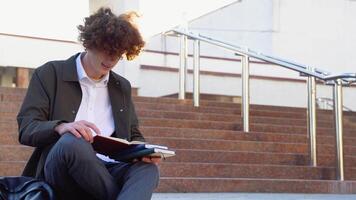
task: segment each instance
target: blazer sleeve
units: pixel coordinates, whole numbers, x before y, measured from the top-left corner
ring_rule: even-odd
[[[48,145],[53,143],[59,139],[60,135],[53,130],[55,126],[62,122],[61,120],[56,120],[50,121],[50,96],[48,92],[45,87],[52,83],[44,83],[41,79],[38,70],[36,70],[32,77],[29,85],[28,90],[20,110],[17,116],[17,120],[19,129],[19,142],[22,144],[36,147],[40,147]]]

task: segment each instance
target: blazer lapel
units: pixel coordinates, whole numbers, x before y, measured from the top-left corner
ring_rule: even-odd
[[[64,87],[63,91],[65,92],[65,96],[70,97],[70,101],[66,98],[61,101],[61,103],[65,104],[65,108],[62,112],[66,111],[65,112],[65,118],[66,120],[71,122],[75,120],[75,118],[80,106],[82,98],[82,92],[78,78],[78,76],[76,64],[76,59],[79,55],[81,53],[78,53],[66,60],[64,65],[62,68],[62,79],[64,83],[63,83],[62,87]]]
[[[128,130],[127,123],[125,117],[126,112],[127,112],[125,108],[126,101],[120,84],[121,84],[119,80],[110,72],[109,80],[108,85],[108,90],[111,103],[114,120],[115,126],[115,131],[114,135],[119,138],[128,139]]]

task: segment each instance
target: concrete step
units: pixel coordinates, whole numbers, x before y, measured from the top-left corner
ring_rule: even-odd
[[[236,140],[259,141],[279,142],[294,143],[302,143],[307,144],[308,138],[306,134],[275,133],[269,132],[251,132],[247,133],[242,131],[220,130],[199,129],[187,128],[182,128],[180,129],[168,127],[155,127],[141,127],[141,131],[143,132],[145,137],[164,137],[187,138],[200,138],[211,139]],[[317,134],[317,144],[335,144],[335,136],[328,136]],[[353,146],[356,142],[356,137],[344,137],[344,145],[348,145]]]
[[[186,149],[209,150],[232,151],[261,152],[280,153],[294,153],[307,154],[309,150],[307,144],[294,143],[290,143],[255,141],[239,141],[223,140],[201,139],[176,138],[158,137],[147,137],[147,141],[153,144],[160,144],[168,146],[174,149]],[[335,145],[317,145],[317,154],[330,155],[334,155],[336,150]],[[344,145],[344,155],[356,155],[356,145],[350,146]]]
[[[0,161],[27,161],[32,153],[33,149],[34,148],[22,145],[0,145],[0,153],[1,151],[0,157]]]
[[[299,194],[291,193],[247,193],[241,192],[235,193],[231,192],[227,193],[214,193],[210,192],[204,193],[196,193],[198,192],[190,193],[159,193],[155,192],[157,193],[153,193],[152,200],[200,200],[202,199],[207,200],[215,200],[219,199],[228,200],[347,200],[356,199],[356,194],[309,194],[303,193]]]
[[[18,102],[22,101],[27,91],[27,89],[17,88],[12,88],[0,87],[0,102]]]
[[[2,133],[0,130],[0,145],[20,145],[20,143],[18,141],[18,134],[16,134]]]
[[[20,176],[25,166],[26,162],[27,161],[0,161],[0,176]]]
[[[134,96],[133,99],[136,104],[146,103],[155,104],[169,104],[167,105],[176,104],[191,107],[193,102],[190,100],[181,100],[169,98],[160,98],[144,97],[140,97]],[[11,88],[6,88],[4,89],[0,89],[0,102],[4,103],[17,104],[21,104],[26,91],[26,89],[21,89],[19,90]],[[293,112],[306,113],[306,109],[304,108],[277,106],[255,105],[251,105],[251,110],[264,110],[284,112]],[[213,107],[217,108],[218,107],[231,109],[237,107],[239,110],[242,105],[234,103],[227,103],[208,100],[202,100],[200,103],[202,107]],[[332,115],[332,111],[328,110],[318,110],[317,112],[321,114],[321,115],[325,114]],[[344,112],[345,117],[350,115],[356,117],[356,113],[352,112]],[[6,108],[13,107],[6,104]]]
[[[11,113],[15,114],[16,112],[16,115],[19,111],[22,104],[23,103],[18,102],[14,103],[15,102],[0,102],[0,111],[3,113]]]
[[[335,168],[329,167],[319,167],[297,166],[270,165],[234,164],[212,163],[187,163],[163,162],[159,165],[160,169],[160,174],[162,178],[175,177],[194,177],[198,178],[202,177],[219,178],[265,178],[288,179],[329,180],[335,179]],[[25,161],[0,161],[0,168],[1,176],[16,176],[20,175],[26,163]],[[346,168],[345,170],[346,180],[356,180],[355,168]]]
[[[144,97],[135,96],[133,99],[135,103],[146,103],[167,104],[174,104],[192,106],[193,104],[192,100],[191,99],[181,100],[173,98],[165,98],[159,97],[161,98],[149,97]],[[251,106],[250,104],[250,109],[255,110],[268,110],[272,111],[291,112],[299,112],[306,113],[306,108],[294,107],[280,106],[258,105],[252,104]],[[220,101],[208,100],[201,100],[200,102],[200,106],[207,107],[207,106],[229,108],[229,109],[234,108],[241,108],[241,104],[237,103],[219,102]],[[317,112],[321,114],[328,114],[332,115],[332,111],[330,110],[317,109]],[[350,112],[344,111],[344,115],[351,115],[356,116],[356,112]]]
[[[155,192],[255,192],[276,193],[274,192],[283,193],[332,193],[347,194],[356,193],[356,181],[343,181],[309,180],[287,179],[263,179],[241,178],[200,178],[178,177],[161,178],[159,187]]]
[[[207,113],[186,112],[176,111],[168,111],[146,110],[137,110],[137,112],[139,119],[143,118],[166,119],[175,119],[201,121],[205,121],[209,122],[211,121],[216,122],[220,122],[241,123],[242,120],[240,115],[233,114]],[[250,116],[250,123],[255,124],[267,124],[282,125],[299,126],[306,127],[307,123],[306,119],[299,119],[282,117],[257,116]],[[9,123],[17,126],[16,115],[17,117],[17,112],[0,112],[0,123]],[[334,129],[334,125],[333,121],[329,120],[328,121],[319,119],[317,121],[317,128],[325,128]],[[344,130],[355,129],[356,123],[347,122],[345,117]]]
[[[226,130],[233,130],[235,131],[242,130],[242,126],[241,123],[223,122],[210,121],[190,120],[168,119],[141,118],[140,121],[141,126],[156,127],[192,128],[199,129],[203,129]],[[306,127],[294,125],[282,125],[268,124],[250,123],[250,131],[261,132],[288,133],[295,134],[306,134],[307,132]],[[323,135],[331,135],[335,134],[334,129],[330,128],[318,128],[316,133]],[[356,133],[355,130],[348,129],[344,129],[344,135],[347,137],[356,137]]]
[[[265,178],[288,179],[312,179],[331,180],[335,179],[335,168],[329,167],[320,167],[298,166],[269,165],[239,164],[210,163],[190,163],[168,162],[162,162],[160,165],[160,173],[162,177],[186,177],[227,178]],[[354,180],[356,176],[353,172],[356,172],[354,168],[347,168],[345,174],[348,174],[347,180],[353,179]]]
[[[0,88],[0,97],[1,95],[0,101],[7,102],[21,102],[23,99],[25,95],[27,90],[25,89],[9,88]],[[174,104],[189,105],[189,106],[193,105],[192,99],[180,100],[176,98],[162,98],[143,97],[133,96],[134,103],[135,102],[139,102],[158,103],[163,104],[161,103]],[[200,104],[202,106],[228,107],[241,106],[241,105],[237,103],[221,102],[213,100],[209,100],[201,99]],[[267,109],[297,111],[305,110],[305,108],[288,107],[278,106],[253,105],[251,105],[251,108],[255,108]]]
[[[278,153],[256,152],[232,151],[206,150],[184,149],[177,149],[176,152],[177,156],[167,159],[167,162],[194,162],[217,163],[224,163],[265,164],[288,165],[296,165],[300,166],[305,165],[309,165],[309,156],[306,154],[284,153]],[[334,167],[336,163],[335,160],[335,156],[329,155],[318,155],[317,160],[319,166],[323,166]],[[354,156],[344,155],[344,162],[346,167],[356,167],[356,157]]]
[[[232,151],[260,152],[281,153],[294,153],[307,154],[309,150],[307,143],[295,143],[275,141],[264,141],[236,140],[214,139],[187,138],[171,137],[154,137],[146,137],[147,141],[153,144],[159,144],[168,146],[173,149],[186,149],[209,150]],[[4,146],[15,145],[19,145],[18,139],[18,135],[14,134],[1,134],[0,141],[0,145],[6,145]],[[331,143],[332,144],[317,144],[317,154],[327,155],[334,155],[336,150],[335,145]],[[356,144],[350,145],[344,144],[344,155],[356,155]]]
[[[145,103],[141,102],[139,103],[135,103],[136,110],[159,110],[170,111],[189,112],[202,113],[206,113],[223,114],[221,113],[232,115],[240,115],[241,113],[240,108],[231,108],[211,107],[213,106],[206,107],[202,106],[198,107],[195,107],[183,105],[167,104],[163,104]],[[281,117],[286,117],[295,118],[306,119],[306,112],[279,111],[269,110],[254,109],[250,109],[250,116],[258,116]],[[317,119],[328,120],[332,120],[334,115],[330,114],[319,114]]]
[[[209,150],[185,149],[176,149],[177,156],[167,159],[167,162],[189,162],[220,163],[259,164],[291,165],[296,165],[300,166],[309,164],[309,156],[305,154],[291,153],[281,153],[259,152],[235,151]],[[0,161],[27,161],[29,157],[32,152],[33,148],[21,145],[0,145],[0,152],[2,152],[0,156]],[[322,166],[334,167],[336,162],[335,161],[335,156],[331,155],[326,155],[322,154],[317,157],[319,167]],[[345,167],[356,167],[356,156],[346,155],[344,156],[345,162]]]
[[[232,130],[237,131],[242,130],[242,126],[241,122],[237,121],[236,122],[222,121],[195,120],[181,119],[158,118],[146,117],[141,117],[139,121],[141,126],[169,127],[180,128],[190,128],[203,129],[226,130]],[[306,126],[299,125],[287,124],[282,122],[273,124],[268,122],[250,122],[250,131],[261,132],[288,133],[299,134],[306,134],[307,130]],[[7,121],[0,120],[0,130],[8,132],[15,131],[18,129],[16,120]],[[335,135],[335,130],[331,127],[317,127],[317,134],[324,135]],[[346,126],[344,128],[344,135],[347,137],[356,137],[356,132],[354,127]]]
[[[137,110],[138,117],[139,119],[144,118],[167,119],[195,120],[204,121],[227,122],[237,123],[241,123],[242,120],[240,115],[232,114],[225,114],[213,113],[215,114],[207,113],[186,112],[174,111],[168,111],[146,110]],[[263,124],[267,124],[284,125],[286,124],[296,126],[301,126],[306,127],[307,123],[306,119],[299,119],[275,117],[263,116],[250,116],[250,123]],[[13,123],[13,124],[17,123],[16,118],[18,112],[0,112],[0,122]],[[334,128],[334,125],[332,121],[321,120],[317,119],[317,128],[321,127],[326,128]],[[350,125],[350,123],[345,123],[344,126],[345,129],[354,129],[355,126]]]
[[[308,139],[306,134],[275,133],[261,132],[252,132],[246,133],[242,131],[218,130],[200,129],[182,128],[180,129],[168,127],[141,127],[141,130],[146,138],[153,137],[165,137],[177,139],[181,138],[184,139],[200,139],[217,140],[240,141],[259,141],[281,143],[296,143],[305,145],[308,144]],[[13,127],[11,131],[10,131],[7,125],[0,130],[0,144],[7,145],[18,144],[18,133],[17,128]],[[318,134],[317,137],[317,144],[319,145],[323,144],[335,146],[335,137],[332,135],[330,136]],[[344,146],[356,146],[356,137],[344,137]]]
[[[153,103],[147,102],[136,102],[135,104],[136,110],[149,110],[172,111],[186,112],[203,113],[210,113],[221,114],[240,115],[241,111],[240,107],[224,107],[206,106],[194,107],[190,105],[178,104]],[[259,116],[282,117],[288,117],[295,118],[306,119],[306,111],[302,111],[284,110],[269,109],[264,110],[263,108],[250,108],[250,116]],[[0,108],[1,112],[17,114],[23,102],[0,102]],[[334,116],[330,113],[325,113],[321,111],[318,114],[318,119],[327,120],[332,120]]]
[[[213,121],[236,122],[241,122],[241,115],[226,114],[222,114],[214,113],[215,114],[207,113],[181,112],[173,111],[167,111],[145,110],[136,110],[139,118],[149,118],[172,119],[194,120],[207,121]],[[253,116],[250,116],[250,123],[264,123],[281,125],[285,124],[303,126],[307,126],[307,120],[305,119],[282,118],[278,117],[254,116]],[[332,122],[323,120],[317,120],[317,127],[333,128],[334,126]],[[345,127],[352,127],[345,123]]]

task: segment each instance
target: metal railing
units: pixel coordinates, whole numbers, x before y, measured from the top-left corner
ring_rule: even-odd
[[[316,143],[316,79],[323,81],[324,83],[333,84],[335,125],[337,154],[337,179],[344,180],[343,151],[342,134],[343,136],[342,121],[343,121],[342,110],[343,103],[342,102],[342,89],[343,85],[349,85],[356,81],[356,73],[348,73],[332,75],[328,72],[315,68],[277,57],[271,56],[219,40],[199,34],[187,31],[186,29],[175,29],[168,32],[180,36],[180,55],[179,86],[179,99],[185,99],[186,87],[186,79],[188,59],[188,39],[194,40],[193,65],[194,68],[193,73],[193,89],[194,87],[193,98],[194,106],[199,106],[200,86],[200,72],[199,68],[200,52],[200,42],[203,42],[217,46],[233,52],[237,55],[241,56],[242,72],[242,103],[241,105],[242,109],[243,132],[249,132],[249,115],[250,97],[249,74],[249,64],[251,58],[257,59],[283,67],[300,73],[303,76],[307,76],[308,102],[307,116],[308,118],[308,134],[310,139],[309,143],[310,161],[311,166],[317,166]]]
[[[317,101],[318,108],[322,109],[326,109],[330,108],[333,109],[334,105],[334,100],[330,98],[322,97],[318,97],[320,98],[316,98],[316,103]],[[345,106],[344,104],[343,107],[343,111],[352,112],[356,112],[354,111],[350,108]]]

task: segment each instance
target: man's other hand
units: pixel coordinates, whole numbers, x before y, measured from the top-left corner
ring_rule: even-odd
[[[76,136],[77,138],[81,138],[82,137],[86,140],[91,143],[93,142],[93,138],[92,129],[96,134],[100,135],[101,134],[100,131],[95,124],[92,123],[84,120],[80,120],[82,121],[78,121],[69,123],[63,123],[56,126],[54,130],[57,132],[61,135],[62,135],[65,133],[69,132]]]
[[[162,159],[160,157],[156,157],[144,156],[146,157],[142,157],[142,161],[148,163],[152,163],[158,165],[161,161]]]

